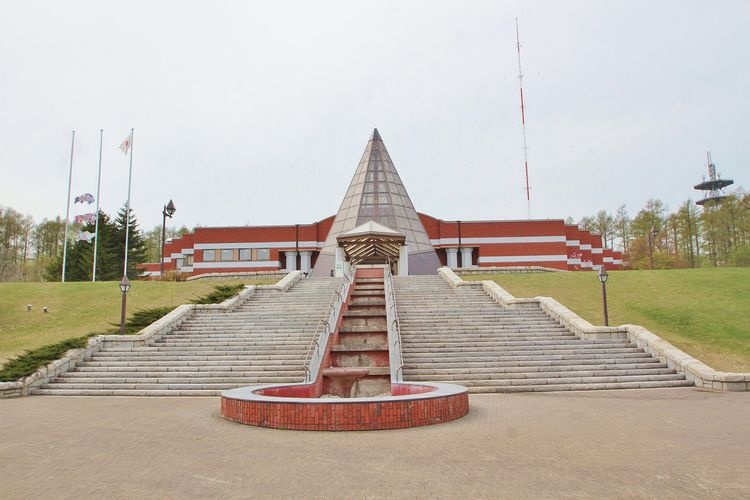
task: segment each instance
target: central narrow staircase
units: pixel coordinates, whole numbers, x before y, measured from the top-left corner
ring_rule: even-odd
[[[224,390],[252,384],[298,382],[304,380],[304,357],[318,323],[327,313],[327,308],[333,294],[342,283],[339,278],[307,278],[300,281],[287,291],[259,287],[240,307],[231,312],[199,311],[176,329],[145,347],[106,347],[76,368],[33,390],[32,395],[91,395],[164,396],[177,395],[208,396],[217,395]]]
[[[323,369],[323,393],[344,397],[367,397],[390,393],[390,379],[387,322],[383,269],[357,269],[346,309],[343,313],[342,324],[338,330],[336,342],[331,346],[331,365]]]
[[[528,308],[508,310],[501,307],[478,286],[462,286],[454,289],[438,276],[393,277],[401,330],[404,380],[446,382],[467,386],[472,393],[546,391],[670,387],[693,385],[686,378],[627,340],[583,340],[543,312],[538,305]]]

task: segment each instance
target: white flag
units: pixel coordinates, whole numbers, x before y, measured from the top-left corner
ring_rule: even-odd
[[[119,147],[122,151],[123,153],[127,155],[132,141],[132,131],[121,144]]]

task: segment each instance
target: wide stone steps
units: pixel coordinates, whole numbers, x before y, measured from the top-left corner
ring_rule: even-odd
[[[467,385],[470,393],[495,393],[530,392],[575,391],[600,390],[633,389],[658,388],[685,387],[692,386],[692,382],[687,381],[681,376],[677,376],[681,378],[672,380],[668,379],[649,380],[645,381],[595,382],[593,378],[585,379],[578,383],[569,381],[565,382],[559,380],[553,383],[544,384],[539,383],[520,385],[511,385],[499,386],[495,385],[477,386]]]
[[[580,340],[573,338],[546,338],[542,336],[531,338],[513,339],[515,340],[499,339],[458,340],[446,341],[444,340],[431,342],[426,340],[403,342],[403,351],[411,351],[428,349],[432,350],[439,349],[449,349],[454,351],[463,349],[476,348],[485,349],[507,347],[515,347],[521,349],[533,349],[541,346],[545,346],[549,348],[560,348],[557,346],[576,346],[580,348],[593,348],[596,346],[617,345],[615,344],[606,344],[603,342],[591,346],[586,344],[580,344]]]
[[[671,387],[691,385],[685,377],[626,340],[582,340],[534,305],[520,309],[504,310],[477,286],[451,288],[440,277],[394,277],[401,332],[404,380],[447,382],[468,386],[470,392],[509,392]]]
[[[179,349],[184,349],[188,348],[193,351],[230,349],[247,350],[262,346],[271,347],[275,349],[283,349],[288,346],[305,346],[308,344],[303,340],[279,340],[257,340],[242,342],[231,342],[223,341],[214,343],[209,341],[175,342],[172,341],[155,343],[154,345],[144,349],[140,352],[152,351],[153,350],[159,351]]]
[[[305,373],[303,363],[313,335],[320,322],[328,313],[328,305],[335,290],[339,288],[342,280],[333,278],[313,279],[300,280],[287,292],[260,288],[233,312],[199,311],[173,331],[154,341],[151,345],[130,347],[118,346],[104,348],[71,372],[65,373],[33,391],[37,395],[182,396],[215,396],[224,390],[258,383],[290,383],[303,381]]]
[[[224,389],[171,389],[167,388],[151,389],[114,389],[110,388],[102,389],[75,389],[67,388],[67,385],[60,384],[53,387],[33,390],[31,394],[38,395],[67,396],[128,396],[132,397],[139,396],[152,396],[156,397],[173,396],[191,396],[195,397],[206,396],[219,396]]]
[[[172,366],[164,366],[160,365],[149,367],[144,371],[142,366],[89,366],[81,367],[76,371],[66,373],[64,377],[87,377],[90,373],[94,376],[129,376],[157,377],[164,373],[177,373],[181,376],[189,377],[198,374],[205,376],[257,376],[264,375],[268,372],[272,372],[276,375],[287,376],[300,371],[296,369],[282,370],[276,365],[243,364],[236,366],[217,367],[213,365],[203,366],[188,365]]]
[[[527,370],[530,372],[537,371],[541,368],[554,366],[562,369],[593,365],[600,366],[609,366],[616,368],[621,365],[641,365],[647,363],[659,364],[659,360],[655,359],[647,354],[643,353],[639,355],[630,355],[617,358],[580,355],[574,356],[531,356],[516,358],[508,358],[498,362],[495,358],[488,358],[484,360],[480,358],[461,358],[410,363],[404,365],[404,372],[425,373],[437,373],[443,371],[447,373],[471,373],[478,369],[488,368],[502,374],[507,369]]]
[[[488,384],[499,385],[512,385],[511,381],[524,380],[531,380],[536,381],[540,379],[548,381],[556,378],[566,383],[580,383],[580,379],[584,377],[593,377],[612,378],[608,382],[631,381],[635,379],[617,380],[621,377],[642,376],[640,377],[660,376],[664,375],[668,379],[679,376],[674,374],[673,370],[666,368],[655,369],[651,368],[645,369],[621,370],[588,370],[553,372],[539,372],[525,373],[521,372],[500,374],[494,373],[433,374],[429,375],[413,375],[410,380],[419,381],[433,381],[454,383],[454,381],[469,382],[475,385],[484,385]],[[573,379],[579,379],[574,382],[568,382]]]
[[[301,356],[295,360],[277,360],[273,359],[261,360],[235,359],[228,358],[216,359],[195,359],[191,358],[185,359],[157,359],[129,361],[88,362],[83,366],[90,367],[110,367],[114,368],[125,367],[138,367],[144,370],[149,370],[155,367],[163,366],[166,367],[188,367],[193,370],[196,367],[218,368],[233,366],[244,367],[273,366],[282,369],[293,366],[301,366],[303,359]],[[289,364],[290,361],[299,361],[299,364]]]
[[[198,353],[193,352],[182,354],[178,354],[168,351],[150,351],[139,353],[123,354],[125,353],[104,353],[92,358],[92,362],[131,361],[191,361],[247,360],[260,359],[265,356],[267,358],[273,356],[279,359],[288,359],[275,356],[273,350],[266,350],[261,353],[255,350],[250,350],[246,351],[205,351]],[[307,349],[301,347],[291,352],[287,349],[283,349],[278,351],[281,355],[288,356],[299,357],[304,354]]]
[[[426,377],[435,374],[443,374],[447,375],[458,374],[470,375],[477,374],[523,374],[538,372],[581,372],[585,371],[604,372],[611,370],[619,371],[661,369],[668,369],[667,365],[653,359],[649,359],[642,362],[604,363],[600,361],[591,361],[587,364],[585,360],[576,363],[555,365],[550,363],[540,364],[506,364],[504,367],[501,363],[490,367],[481,366],[475,367],[447,368],[443,367],[433,369],[423,368],[418,372]],[[404,373],[413,371],[413,367],[404,365]]]
[[[212,377],[208,376],[198,377],[166,376],[154,377],[136,377],[132,376],[116,377],[61,377],[53,379],[53,383],[66,383],[71,388],[95,389],[102,385],[107,384],[112,388],[124,388],[128,389],[141,387],[131,387],[131,385],[141,386],[147,384],[181,385],[181,388],[212,388],[206,385],[216,386],[216,384],[237,386],[249,383],[271,383],[296,382],[305,373],[301,371],[287,376],[246,376],[224,377]],[[184,387],[197,385],[202,387]]]

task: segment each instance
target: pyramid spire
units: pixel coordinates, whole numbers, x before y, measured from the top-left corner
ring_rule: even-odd
[[[370,138],[331,227],[323,248],[316,263],[314,273],[318,276],[327,276],[333,268],[337,236],[372,220],[377,223],[404,234],[409,251],[409,269],[412,274],[434,274],[439,266],[439,260],[416,211],[399,176],[382,139],[376,127]]]

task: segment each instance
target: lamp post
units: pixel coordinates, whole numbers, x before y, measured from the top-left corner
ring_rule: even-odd
[[[162,215],[163,213],[162,238],[161,243],[160,266],[160,279],[164,279],[164,258],[165,236],[165,226],[167,217],[172,218],[172,216],[176,210],[175,206],[172,200],[170,199],[167,205],[164,205]]]
[[[598,274],[598,278],[602,285],[603,310],[604,322],[604,326],[609,326],[608,317],[607,299],[606,290],[606,282],[608,278],[608,274],[603,264],[601,264],[599,268]]]
[[[650,269],[654,269],[653,258],[653,241],[658,234],[658,231],[653,224],[648,234],[649,254]]]
[[[131,286],[127,276],[124,276],[119,284],[119,287],[122,293],[121,311],[120,330],[120,334],[125,334],[126,305],[126,301],[127,293]]]

